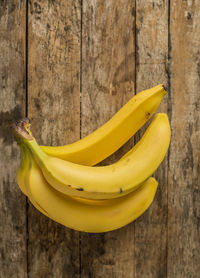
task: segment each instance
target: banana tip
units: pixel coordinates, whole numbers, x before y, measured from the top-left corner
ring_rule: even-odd
[[[166,94],[167,94],[167,88],[168,90],[167,85],[166,87],[163,83],[162,86]]]

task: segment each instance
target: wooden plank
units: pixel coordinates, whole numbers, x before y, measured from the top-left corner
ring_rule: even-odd
[[[200,152],[199,144],[200,140],[200,81],[200,18],[200,1],[182,1],[178,0],[171,3],[170,18],[171,42],[171,90],[172,112],[172,140],[169,160],[168,211],[168,277],[196,278],[199,277],[200,248],[199,219],[199,206],[200,192],[199,188],[200,182],[199,162]]]
[[[28,65],[29,80],[28,87],[28,115],[32,121],[32,127],[33,133],[41,144],[52,145],[60,145],[70,143],[80,138],[80,30],[81,26],[80,19],[80,4],[78,0],[61,1],[57,0],[53,1],[48,0],[42,1],[29,1],[29,9],[28,52],[29,56]],[[28,269],[29,277],[37,278],[50,277],[79,277],[79,233],[73,231],[55,223],[38,212],[30,204],[28,223],[29,230],[28,253]]]
[[[14,119],[18,119],[25,116],[25,27],[25,5],[24,1],[11,0],[13,1],[1,1],[0,6],[0,154],[0,179],[1,183],[0,198],[0,218],[1,222],[0,229],[0,277],[5,278],[21,278],[26,277],[26,199],[18,187],[16,181],[16,172],[20,162],[20,153],[16,143],[11,132],[10,126]]]
[[[165,84],[166,87],[168,83],[168,78],[166,70],[168,63],[167,59],[168,55],[168,5],[167,1],[158,0],[154,1],[150,0],[140,0],[136,2],[136,23],[137,33],[136,40],[137,44],[136,63],[137,68],[136,75],[136,88],[137,92],[151,87],[161,83]],[[135,223],[135,278],[143,277],[142,278],[150,277],[155,278],[166,277],[167,259],[166,260],[167,244],[167,176],[168,170],[167,156],[157,171],[155,175],[159,183],[159,187],[154,201],[149,210],[140,218]],[[167,112],[167,97],[165,97],[158,111]],[[139,133],[142,135],[143,131]]]
[[[82,103],[81,107],[82,117],[81,135],[84,137],[107,121],[125,103],[133,96],[134,92],[135,65],[134,32],[135,28],[134,15],[134,1],[130,0],[121,0],[117,1],[111,0],[106,1],[100,0],[94,0],[92,1],[83,1],[82,34]],[[134,270],[133,266],[134,254],[134,248],[133,233],[134,235],[133,223],[119,230],[103,234],[81,234],[81,277],[93,277],[97,278],[110,277],[133,277]],[[113,161],[112,159],[106,161],[107,163]],[[122,151],[127,150],[128,145]],[[119,158],[119,153],[115,158]]]

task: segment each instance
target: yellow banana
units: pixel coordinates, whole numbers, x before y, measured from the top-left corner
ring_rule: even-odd
[[[138,188],[138,186],[154,173],[162,161],[168,149],[170,141],[170,127],[167,115],[161,113],[156,115],[140,141],[135,146],[127,157],[111,165],[98,167],[92,167],[80,165],[49,156],[42,151],[33,137],[25,130],[21,130],[16,125],[15,129],[23,142],[31,151],[36,158],[45,178],[49,184],[57,190],[68,195],[92,199],[106,199],[119,197],[122,194],[126,194]]]
[[[74,143],[68,145],[55,147],[47,146],[41,146],[42,150],[49,155],[53,156],[79,164],[91,166],[101,161],[110,155],[115,151],[132,136],[133,136],[138,129],[151,117],[158,107],[162,99],[167,92],[164,89],[164,85],[157,85],[157,86],[139,93],[135,96],[125,105],[104,125],[86,137]],[[21,160],[21,164],[18,169],[17,176],[17,181],[20,188],[25,195],[27,195],[24,185],[24,172],[26,167]],[[31,133],[29,129],[30,124],[28,119],[24,119],[23,122],[27,129]],[[117,137],[116,135],[120,133]]]
[[[157,86],[139,93],[126,103],[111,119],[98,129],[82,139],[74,143],[68,145],[56,147],[45,146],[41,146],[42,150],[49,155],[57,157],[74,163],[91,166],[96,164],[108,157],[118,149],[134,135],[147,121],[156,111],[162,99],[167,92],[165,90],[163,85],[157,85]]]
[[[49,215],[36,203],[36,202],[32,197],[30,193],[29,188],[27,188],[26,183],[26,176],[30,166],[29,159],[28,155],[23,146],[19,145],[21,152],[21,163],[19,169],[18,167],[17,176],[17,182],[19,187],[24,194],[28,197],[31,202],[36,208],[37,209],[42,213],[47,216]]]
[[[21,162],[19,167],[17,171],[17,182],[19,187],[23,193],[24,194],[27,196],[27,193],[25,183],[25,176],[29,166],[29,164],[27,164],[24,158],[25,156],[23,147],[20,145],[19,145],[21,153]]]
[[[33,199],[47,212],[49,217],[55,221],[65,226],[75,230],[93,233],[98,233],[105,232],[117,229],[131,222],[140,216],[149,207],[153,200],[157,189],[157,181],[153,178],[149,178],[138,190],[120,198],[108,200],[88,200],[71,198],[57,191],[50,186],[44,178],[40,169],[29,152],[30,158],[30,163],[31,165],[27,173],[26,180],[27,186]]]

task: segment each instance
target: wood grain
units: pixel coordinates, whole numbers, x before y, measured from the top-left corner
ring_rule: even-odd
[[[200,182],[200,150],[199,146],[200,138],[200,96],[199,92],[200,86],[200,31],[199,27],[200,23],[200,1],[182,1],[178,0],[171,3],[170,18],[171,42],[171,92],[172,114],[172,140],[169,160],[168,209],[168,277],[172,278],[181,276],[183,278],[195,278],[199,277],[200,261],[200,254],[199,203],[200,192],[199,188]]]
[[[52,1],[48,0],[42,1],[29,1],[28,60],[28,115],[32,121],[32,130],[34,135],[41,144],[52,145],[61,145],[70,143],[80,138],[80,26],[80,5],[79,1]],[[57,224],[39,213],[30,204],[28,223],[29,230],[28,253],[28,273],[30,278],[63,277],[79,277],[79,233]]]
[[[151,87],[161,83],[168,85],[168,76],[166,71],[168,64],[168,2],[160,0],[155,1],[149,0],[141,0],[136,2],[136,26],[137,30],[136,37],[137,46],[136,59],[136,64],[137,68],[136,75],[136,86],[137,92]],[[135,278],[143,277],[144,278],[164,278],[167,274],[167,260],[166,256],[167,252],[167,178],[168,170],[167,155],[166,157],[157,171],[155,176],[159,184],[158,190],[154,201],[149,210],[135,222],[135,268]],[[165,97],[158,111],[167,113],[167,97]],[[143,128],[140,132],[140,138],[145,129]]]
[[[22,278],[26,277],[26,199],[18,187],[16,181],[16,174],[17,168],[20,162],[20,153],[12,135],[10,126],[14,119],[18,119],[25,116],[25,26],[25,6],[24,1],[12,0],[14,1],[1,1],[0,4],[0,155],[0,179],[1,183],[0,198],[0,219],[1,223],[0,228],[0,278]]]
[[[124,2],[123,0],[117,1],[98,1],[95,0],[91,1],[83,1],[82,34],[82,82],[81,123],[81,135],[84,137],[107,121],[125,103],[134,95],[135,76],[135,62],[134,33],[135,29],[134,12],[134,1],[129,0]],[[97,235],[91,234],[81,234],[81,277],[93,277],[97,278],[104,277],[133,277],[134,270],[133,265],[134,255],[133,224],[117,231]],[[107,163],[113,161],[111,158]],[[115,158],[119,158],[119,154]]]
[[[86,278],[90,277],[95,278],[198,278],[200,265],[199,243],[200,239],[199,218],[200,150],[199,146],[200,138],[200,5],[199,1],[183,0],[170,1],[154,0],[90,0],[70,0],[66,1],[50,0],[0,0],[0,175],[1,182],[0,199],[0,278]],[[170,151],[155,175],[159,183],[159,188],[154,202],[148,211],[133,223],[116,231],[100,234],[78,233],[59,225],[42,215],[28,203],[28,218],[26,212],[26,200],[17,186],[15,176],[20,159],[19,150],[8,127],[14,118],[18,119],[25,116],[25,109],[32,121],[32,131],[40,144],[59,145],[70,143],[88,134],[106,122],[135,93],[159,83],[167,85],[169,93],[158,111],[167,112],[171,122],[172,136]],[[102,163],[102,165],[114,162],[134,144],[131,140],[114,155]],[[135,139],[141,138],[144,128]],[[26,19],[28,19],[28,28],[26,31]],[[26,11],[26,3],[30,5]]]

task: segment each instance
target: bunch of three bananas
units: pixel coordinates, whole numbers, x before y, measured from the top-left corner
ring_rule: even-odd
[[[170,141],[170,127],[167,115],[162,113],[156,115],[140,141],[126,154],[117,162],[111,165],[105,166],[92,167],[113,153],[118,149],[140,129],[155,112],[166,92],[162,84],[148,90],[142,91],[135,96],[114,115],[107,123],[86,137],[70,145],[56,147],[44,146],[39,146],[31,133],[28,119],[20,120],[13,125],[14,133],[22,154],[21,163],[17,173],[17,181],[21,190],[29,199],[34,206],[42,213],[55,221],[75,230],[97,233],[110,231],[121,227],[131,222],[141,215],[152,203],[157,189],[157,181],[151,177],[162,161],[167,151]]]

